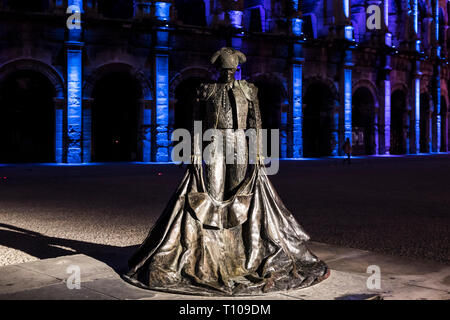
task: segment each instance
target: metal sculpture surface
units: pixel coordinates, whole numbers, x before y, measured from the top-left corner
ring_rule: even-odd
[[[235,80],[234,75],[239,63],[245,63],[245,54],[231,48],[223,48],[212,55],[211,62],[219,68],[221,75],[217,82],[201,84],[198,91],[198,103],[205,111],[203,122],[207,129],[216,129],[212,145],[204,154],[211,159],[204,167],[198,157],[198,149],[192,157],[192,164],[188,167],[182,180],[159,219],[137,251],[129,261],[129,272],[123,277],[129,282],[143,288],[176,293],[203,295],[256,295],[272,292],[303,288],[319,282],[328,277],[329,270],[325,263],[319,260],[306,246],[309,237],[280,199],[266,174],[258,142],[256,161],[249,161],[249,144],[242,130],[254,128],[259,139],[262,126],[256,86],[243,80]],[[232,164],[225,155],[231,151]]]

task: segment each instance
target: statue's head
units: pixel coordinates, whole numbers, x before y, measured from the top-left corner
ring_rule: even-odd
[[[225,82],[231,82],[234,80],[234,76],[237,69],[238,65],[246,62],[246,58],[244,54],[239,51],[229,47],[224,47],[214,53],[214,54],[211,58],[211,63],[215,65],[218,69],[220,73],[220,81]]]

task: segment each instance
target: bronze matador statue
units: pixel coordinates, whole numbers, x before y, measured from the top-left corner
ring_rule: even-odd
[[[213,55],[211,61],[221,71],[218,82],[202,84],[198,90],[198,105],[205,110],[203,122],[204,129],[214,129],[210,148],[204,151],[206,165],[199,160],[198,144],[194,144],[197,148],[181,182],[164,211],[139,248],[129,261],[129,270],[124,279],[142,288],[175,293],[202,295],[224,295],[228,296],[253,295],[303,288],[319,282],[328,277],[329,270],[325,263],[319,260],[306,246],[309,237],[284,205],[267,177],[261,155],[260,140],[256,139],[257,161],[249,161],[249,150],[253,147],[242,132],[246,129],[255,129],[258,138],[262,127],[256,86],[243,80],[235,80],[234,75],[239,63],[245,63],[245,54],[231,48],[222,48]]]

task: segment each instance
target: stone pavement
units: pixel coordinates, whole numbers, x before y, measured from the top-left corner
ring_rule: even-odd
[[[253,297],[243,297],[231,298],[238,300],[254,299],[287,300],[322,300],[335,299],[348,300],[377,299],[396,300],[400,299],[411,300],[419,299],[442,300],[450,300],[450,267],[432,262],[401,259],[396,257],[377,254],[361,250],[333,246],[321,243],[311,242],[309,245],[313,252],[326,262],[332,268],[330,278],[310,288],[282,293]],[[127,258],[137,248],[133,246],[120,251],[103,252],[90,255],[77,254],[19,264],[0,267],[0,300],[19,299],[95,300],[134,299],[150,300],[215,299],[231,299],[222,297],[212,298],[162,293],[137,288],[123,281],[118,273],[125,269]],[[381,273],[381,289],[369,289],[367,286],[368,278],[372,275],[366,272],[369,266],[379,266]],[[68,266],[79,266],[81,282],[80,289],[68,289],[67,282],[72,273],[68,273]]]

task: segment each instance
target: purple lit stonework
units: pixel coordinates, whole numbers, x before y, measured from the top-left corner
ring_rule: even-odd
[[[45,77],[54,89],[47,100],[36,101],[37,106],[51,101],[53,108],[41,108],[52,125],[52,132],[45,140],[49,150],[44,158],[60,163],[84,163],[102,161],[170,162],[171,134],[176,128],[189,128],[192,117],[193,98],[190,94],[200,83],[216,79],[215,71],[206,65],[210,52],[225,45],[240,50],[253,59],[236,72],[236,78],[254,83],[259,89],[263,124],[270,129],[280,129],[280,157],[293,159],[343,155],[342,146],[346,138],[352,140],[354,155],[381,155],[449,152],[449,77],[447,32],[448,28],[447,7],[443,1],[343,0],[268,1],[264,0],[228,1],[178,0],[150,1],[98,0],[42,1],[31,8],[26,1],[2,0],[0,10],[6,19],[1,22],[5,34],[17,34],[18,41],[9,43],[0,50],[0,84],[23,72]],[[81,28],[68,28],[56,21],[65,21],[73,12],[67,12],[67,6],[80,7]],[[117,84],[117,90],[104,90],[101,83]],[[17,153],[17,161],[36,161]],[[368,28],[368,18],[373,18],[376,29]],[[6,93],[6,100],[14,101],[12,91]],[[30,133],[27,139],[33,144],[37,136]],[[11,139],[5,142],[5,148],[16,143]],[[368,5],[379,6],[374,11],[368,10]],[[9,12],[21,13],[9,19]],[[47,19],[45,31],[39,26]]]

